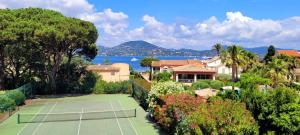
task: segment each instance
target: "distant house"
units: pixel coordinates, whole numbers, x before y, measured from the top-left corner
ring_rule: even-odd
[[[215,68],[216,69],[216,73],[219,74],[226,74],[231,75],[232,73],[232,69],[228,67],[224,64],[222,62],[220,57],[218,56],[216,56],[212,58],[207,60],[204,60],[201,62],[206,63],[207,67],[211,68]]]
[[[172,70],[172,68],[185,65],[197,63],[201,63],[201,61],[199,60],[162,60],[158,61],[153,61],[151,65],[151,69],[153,74],[160,72],[171,72]]]
[[[207,79],[211,80],[215,80],[216,72],[217,71],[213,68],[210,68],[204,65],[205,64],[197,63],[192,63],[194,64],[190,64],[176,67],[172,68],[173,78],[176,82],[188,83],[192,83],[197,81],[198,80],[207,80]]]
[[[299,52],[296,50],[279,50],[278,49],[277,54],[287,55],[295,57],[299,60],[300,60],[300,52]]]
[[[292,56],[298,59],[299,62],[300,60],[300,52],[299,52],[296,50],[279,50],[278,49],[277,54],[280,54],[285,55]],[[298,69],[295,69],[295,73],[296,81],[299,82],[300,82],[300,68],[296,68]]]
[[[102,79],[108,82],[115,82],[129,80],[130,73],[129,69],[129,65],[125,63],[113,63],[115,64],[107,65],[89,65],[87,68],[88,71],[91,71],[96,73],[102,77]]]
[[[199,60],[161,60],[159,61],[153,61],[151,65],[151,69],[153,74],[155,74],[161,72],[168,72],[172,73],[172,77],[174,81],[178,82],[187,83],[192,83],[198,80],[203,79],[210,79],[214,80],[216,75],[216,71],[215,68],[212,68],[208,67],[203,63]]]

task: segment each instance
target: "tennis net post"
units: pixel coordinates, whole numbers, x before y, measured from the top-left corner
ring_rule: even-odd
[[[20,114],[18,114],[17,117],[17,123],[20,124]]]

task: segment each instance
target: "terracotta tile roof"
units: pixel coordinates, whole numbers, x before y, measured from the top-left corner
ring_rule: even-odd
[[[205,65],[198,63],[193,63],[195,64],[190,64],[176,67],[172,68],[173,72],[215,72],[217,71],[213,68],[209,68],[205,67]]]
[[[151,66],[154,67],[161,67],[168,66],[172,67],[177,66],[181,66],[191,64],[197,63],[201,63],[201,61],[199,60],[162,60],[158,61],[152,61]]]
[[[298,57],[300,57],[300,53],[296,50],[278,50],[277,53],[280,54],[293,56]]]
[[[112,65],[90,65],[85,68],[89,71],[100,71],[104,72],[113,71],[118,71],[121,69],[117,67],[113,67]]]

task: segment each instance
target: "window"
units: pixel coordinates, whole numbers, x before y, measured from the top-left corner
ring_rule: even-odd
[[[115,74],[115,72],[111,72],[111,75],[114,76]]]

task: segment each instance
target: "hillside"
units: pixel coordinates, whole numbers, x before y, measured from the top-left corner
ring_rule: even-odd
[[[99,55],[110,56],[153,56],[151,55],[160,56],[202,56],[206,55],[211,56],[217,53],[213,52],[215,51],[208,50],[204,51],[200,51],[189,49],[177,49],[179,50],[173,49],[169,49],[163,48],[147,42],[143,41],[130,41],[121,44],[117,46],[111,47],[112,48],[101,46],[99,48]]]
[[[129,41],[116,46],[110,48],[110,47],[99,46],[99,50],[98,54],[104,56],[153,56],[151,55],[158,56],[212,56],[216,55],[216,51],[212,50],[203,50],[201,51],[189,49],[171,49],[163,48],[153,44],[143,41]],[[265,46],[261,46],[263,47],[247,48],[243,48],[245,49],[252,52],[257,54],[261,57],[263,57],[266,53],[269,47]],[[225,48],[228,46],[224,46]],[[277,48],[275,49],[279,49],[281,48]]]

